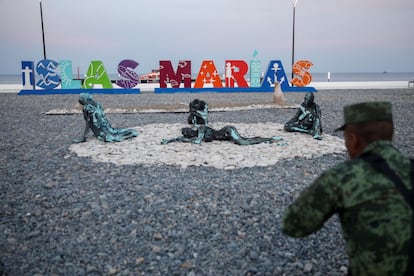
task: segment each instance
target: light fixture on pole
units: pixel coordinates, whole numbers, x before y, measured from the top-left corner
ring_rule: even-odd
[[[293,24],[292,41],[292,63],[291,61],[292,67],[292,72],[291,76],[293,80],[294,77],[293,68],[294,63],[294,59],[295,41],[295,11],[296,5],[298,1],[299,0],[292,0],[293,10]]]
[[[46,59],[46,53],[45,38],[44,29],[43,16],[42,5],[42,1],[40,0],[40,9],[41,23],[42,33],[43,49],[43,54],[45,61]]]

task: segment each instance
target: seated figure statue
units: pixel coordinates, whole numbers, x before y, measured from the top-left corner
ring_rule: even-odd
[[[250,138],[246,138],[240,135],[236,128],[233,126],[226,126],[218,130],[212,128],[207,126],[208,122],[208,104],[204,101],[196,99],[190,103],[190,114],[188,118],[188,123],[194,126],[192,127],[186,127],[181,130],[183,136],[169,139],[164,139],[160,142],[163,144],[167,144],[171,142],[188,142],[198,144],[202,142],[210,142],[214,140],[223,141],[230,141],[238,145],[249,145],[263,143],[272,143],[275,141],[281,141],[283,138],[276,136],[269,138],[256,137]]]
[[[83,107],[83,114],[86,124],[83,136],[82,138],[74,140],[74,143],[78,143],[86,141],[89,130],[92,130],[94,136],[100,140],[107,142],[117,142],[134,137],[138,137],[138,133],[135,129],[121,128],[112,128],[109,122],[106,117],[105,113],[101,105],[96,101],[93,98],[90,94],[86,93],[81,93],[79,97],[79,102]]]
[[[193,125],[196,126],[201,124],[204,125],[208,125],[208,105],[205,101],[197,99],[195,99],[189,103],[189,111],[190,113],[188,117],[188,123]]]
[[[284,126],[285,131],[294,132],[299,132],[311,134],[314,139],[322,140],[322,135],[321,112],[319,106],[314,101],[314,97],[313,93],[308,92],[305,96],[304,101],[300,106],[294,118],[290,119]]]

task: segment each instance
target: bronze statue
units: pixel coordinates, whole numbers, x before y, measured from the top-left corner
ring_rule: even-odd
[[[322,135],[321,112],[319,106],[314,101],[314,97],[313,93],[309,92],[305,95],[304,102],[300,106],[294,118],[290,119],[284,126],[285,131],[292,132],[299,132],[306,133],[312,135],[314,139],[322,140]]]
[[[192,101],[191,101],[189,105],[189,111],[190,113],[188,117],[188,123],[195,126],[200,125],[208,125],[208,104],[204,101],[202,100],[196,99]]]
[[[90,129],[94,135],[94,136],[100,140],[107,142],[117,142],[134,137],[138,137],[138,133],[136,130],[125,128],[112,128],[109,122],[106,117],[105,113],[101,105],[96,101],[93,98],[90,94],[86,93],[81,93],[79,97],[79,102],[83,107],[83,114],[86,124],[84,132],[83,137],[79,139],[76,139],[72,142],[76,143],[85,142]]]
[[[189,124],[193,125],[193,127],[186,127],[181,130],[183,136],[169,139],[164,139],[160,142],[163,144],[167,144],[171,142],[189,142],[199,144],[202,142],[210,142],[214,140],[223,141],[230,141],[239,145],[249,145],[263,143],[272,143],[275,141],[281,141],[283,138],[276,136],[269,138],[256,137],[248,138],[241,136],[234,126],[226,126],[218,130],[208,127],[208,104],[204,101],[196,99],[189,103],[190,113],[188,119]]]
[[[194,128],[187,127],[182,129],[182,136],[170,139],[163,139],[161,143],[163,144],[167,144],[171,142],[190,142],[195,144],[199,144],[204,141],[205,142],[210,142],[214,140],[221,141],[230,141],[238,145],[250,145],[262,143],[273,143],[274,141],[278,141],[283,140],[283,138],[276,136],[270,138],[266,138],[258,137],[248,138],[242,137],[234,126],[226,126],[218,130],[212,128],[205,125],[199,125],[198,127]]]

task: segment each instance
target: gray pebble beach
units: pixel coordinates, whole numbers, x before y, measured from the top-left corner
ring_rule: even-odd
[[[294,239],[281,234],[281,224],[284,210],[320,173],[347,158],[346,154],[330,154],[311,159],[299,158],[282,160],[273,166],[223,170],[210,167],[195,167],[132,165],[120,165],[93,162],[90,158],[77,156],[69,150],[73,139],[80,136],[84,127],[82,114],[62,115],[46,115],[47,111],[58,108],[69,109],[78,107],[78,95],[19,96],[14,93],[0,94],[1,131],[0,146],[0,274],[8,275],[343,275],[347,273],[348,262],[338,217],[331,218],[320,231],[302,239]],[[324,133],[342,137],[333,130],[342,123],[342,110],[344,105],[364,101],[392,101],[395,128],[394,143],[404,154],[414,157],[414,89],[365,89],[361,90],[321,90],[315,94],[315,101],[321,108]],[[106,108],[147,108],[187,103],[196,98],[206,100],[211,107],[272,103],[272,93],[189,93],[163,94],[144,93],[137,95],[93,95]],[[211,112],[208,120],[241,123],[272,122],[282,124],[290,119],[297,110],[278,108],[267,108],[239,111]],[[187,113],[156,113],[106,114],[113,127],[131,127],[157,123],[187,122]],[[285,102],[299,105],[303,101],[304,93],[285,93]]]

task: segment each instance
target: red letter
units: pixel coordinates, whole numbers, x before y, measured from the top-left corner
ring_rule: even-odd
[[[170,83],[173,88],[179,88],[181,82],[184,81],[184,88],[191,88],[191,61],[188,60],[184,61],[179,61],[177,70],[176,74],[174,71],[170,60],[166,60],[164,61],[160,61],[160,88],[167,88],[167,84]]]
[[[235,82],[237,82],[238,87],[248,87],[248,84],[244,77],[244,75],[246,75],[248,70],[248,66],[246,62],[241,60],[227,60],[225,63],[225,75],[226,87],[235,87]],[[234,69],[238,69],[237,71]]]

